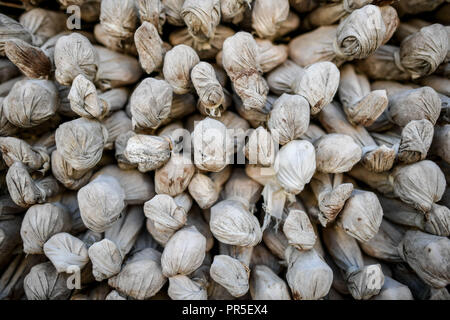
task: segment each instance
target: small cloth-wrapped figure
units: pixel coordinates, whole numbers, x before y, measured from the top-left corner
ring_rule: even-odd
[[[290,141],[300,138],[306,131],[309,125],[310,115],[310,109],[308,101],[303,97],[299,95],[291,95],[284,93],[274,103],[267,122],[268,127],[272,136],[279,144],[284,145]]]
[[[142,204],[154,196],[154,186],[151,177],[147,176],[135,170],[120,170],[116,165],[111,165],[103,168],[93,176],[91,182],[79,190],[77,195],[80,208],[80,215],[85,225],[91,230],[97,232],[103,232],[114,224],[120,217],[127,204]]]
[[[282,0],[274,2],[270,0],[255,0],[252,10],[252,26],[259,38],[264,38],[271,39],[275,38],[278,34],[278,32],[281,27],[283,22],[288,19],[289,11],[289,0]]]
[[[172,145],[171,140],[163,136],[157,136],[145,135],[130,133],[130,136],[127,140],[123,156],[128,163],[137,165],[138,170],[142,172],[152,171],[161,167],[168,162],[171,156]]]
[[[314,143],[316,154],[316,162],[317,170],[324,173],[342,173],[350,171],[354,165],[361,160],[362,150],[360,146],[348,135],[335,133],[331,133],[323,136],[316,140]]]
[[[319,115],[319,120],[320,122],[328,133],[336,133],[345,134],[352,137],[355,142],[361,146],[363,153],[361,163],[369,170],[375,172],[383,172],[391,169],[395,160],[395,149],[383,145],[379,146],[366,129],[362,125],[354,126],[348,121],[342,108],[335,102],[333,102],[324,107]]]
[[[23,243],[23,249],[26,254],[44,254],[43,245],[54,235],[63,232],[69,232],[72,227],[71,217],[67,210],[61,205],[57,203],[56,204],[48,203],[44,204],[37,204],[29,208],[24,217],[20,232]]]
[[[128,296],[138,300],[145,300],[150,298],[160,291],[168,279],[162,273],[160,261],[154,258],[145,256],[135,260],[131,259],[127,261],[120,272],[115,276],[109,279],[108,280],[108,285],[116,289],[120,294]]]
[[[424,118],[423,120],[412,120],[402,129],[400,134],[397,130],[386,131],[382,133],[372,133],[373,138],[380,144],[384,144],[390,147],[394,147],[398,150],[397,157],[399,161],[408,164],[423,160],[425,159],[432,142],[434,129],[433,124]]]
[[[100,22],[107,33],[112,36],[121,39],[132,38],[138,22],[138,10],[135,1],[131,0],[104,0],[101,4]]]
[[[29,170],[25,165],[20,162],[15,162],[10,167],[6,175],[6,184],[10,195],[15,204],[23,208],[27,208],[34,204],[47,202],[48,199],[56,195],[62,191],[61,187],[52,175],[41,178],[33,179],[29,172]]]
[[[408,263],[421,279],[434,288],[442,288],[446,286],[450,283],[450,273],[448,261],[450,256],[450,240],[446,237],[441,237],[414,230],[409,230],[406,233],[402,241],[398,247],[399,253],[404,260]]]
[[[0,14],[0,56],[4,56],[5,54],[4,50],[4,46],[7,41],[11,39],[20,39],[28,43],[32,43],[32,36],[28,30],[20,23],[4,14]]]
[[[402,262],[402,259],[398,253],[397,247],[402,239],[404,234],[403,230],[397,226],[391,223],[387,220],[383,219],[378,232],[373,238],[368,241],[364,242],[359,242],[359,244],[364,253],[370,256],[384,261],[391,262]]]
[[[149,74],[153,72],[162,68],[165,51],[163,44],[163,42],[159,36],[157,28],[152,24],[146,21],[144,21],[140,27],[136,31],[134,35],[134,39],[139,57],[140,63],[145,72]],[[159,0],[156,2],[160,3]]]
[[[36,126],[44,122],[54,116],[59,106],[57,89],[52,81],[44,80],[33,80],[25,79],[16,82],[3,101],[3,117],[6,117],[9,123],[21,128],[28,128]]]
[[[12,62],[29,78],[42,79],[47,79],[50,77],[52,70],[52,63],[49,58],[42,49],[31,45],[24,41],[19,39],[15,39],[13,40],[8,40],[5,44],[4,48],[7,58]]]
[[[244,32],[239,32],[234,35],[226,39],[223,44],[223,52],[222,54],[223,66],[227,73],[233,83],[233,87],[237,94],[242,100],[245,109],[249,109],[262,110],[265,105],[267,96],[269,89],[265,80],[262,76],[262,69],[258,60],[258,45],[250,33]]]
[[[205,283],[200,279],[194,277],[192,278],[183,275],[180,275],[169,278],[168,296],[173,300],[207,300],[208,297]]]
[[[37,171],[43,174],[47,172],[50,167],[50,158],[46,147],[38,144],[31,146],[26,141],[12,137],[0,137],[0,149],[3,160],[7,166],[11,166],[15,162],[20,162],[30,169],[31,172]]]
[[[307,214],[303,210],[295,209],[290,209],[288,214],[283,224],[283,233],[285,234],[289,244],[299,250],[309,250],[313,248],[316,241],[317,237],[314,230],[310,220]]]
[[[445,177],[439,166],[432,161],[428,160],[425,160],[408,165],[397,166],[392,173],[392,178],[395,195],[401,199],[404,202],[413,206],[420,211],[425,213],[431,210],[433,203],[437,202],[441,199],[446,187],[446,182]]]
[[[315,63],[305,68],[303,68],[290,60],[288,60],[268,74],[267,79],[270,90],[279,95],[286,93],[294,94],[302,96],[307,100],[310,106],[310,111],[311,115],[317,115],[322,109],[322,108],[331,102],[339,86],[339,69],[332,63],[327,61]]]
[[[84,242],[81,240],[67,233],[62,232],[54,235],[44,244],[43,248],[44,254],[48,257],[55,267],[58,273],[64,272],[69,273],[70,269],[74,267],[74,266],[82,270],[89,261],[88,251]]]
[[[210,272],[211,278],[222,286],[226,288],[229,293],[234,297],[240,297],[244,295],[248,292],[249,288],[249,279],[250,271],[247,266],[238,260],[231,257],[227,255],[216,255],[210,268]]]
[[[162,272],[167,277],[172,277],[178,275],[189,275],[201,266],[205,257],[206,243],[205,237],[194,227],[190,226],[191,227],[186,227],[178,231],[170,238],[165,247],[161,257]]]
[[[113,89],[102,94],[98,94],[94,84],[81,74],[74,79],[68,98],[70,102],[71,108],[77,115],[90,119],[94,118],[100,120],[101,120],[110,113],[124,107],[128,97],[127,89]]]
[[[377,90],[371,91],[370,84],[366,76],[362,74],[357,74],[352,64],[345,64],[340,70],[341,77],[339,85],[339,97],[345,112],[350,123],[354,125],[359,125],[368,126],[372,125],[375,121],[384,111],[388,105],[388,98],[385,90]]]
[[[60,37],[57,41],[54,52],[54,62],[56,67],[55,76],[56,80],[62,85],[71,85],[72,81],[80,74],[84,75],[88,80],[92,81],[95,79],[99,65],[99,55],[88,39],[79,33],[72,33],[69,35]]]
[[[389,45],[382,46],[371,56],[364,60],[358,62],[357,67],[371,79],[380,80],[396,80],[403,81],[411,79],[415,79],[432,74],[445,59],[448,51],[449,43],[447,32],[445,27],[439,24],[435,24],[421,28],[418,32],[409,35],[401,42],[400,47]]]
[[[286,275],[287,282],[292,292],[293,300],[318,300],[327,295],[332,285],[333,273],[331,269],[320,256],[315,249],[304,251],[299,251],[290,245],[285,252],[285,258],[288,265],[288,269]]]
[[[385,39],[387,29],[380,8],[373,5],[367,5],[354,11],[337,25],[320,27],[311,32],[305,33],[293,39],[289,45],[289,55],[296,63],[303,67],[319,61],[330,61],[340,65],[344,62],[356,59],[362,59],[367,57],[374,53],[378,47],[382,45]]]
[[[206,113],[212,117],[220,117],[222,112],[225,111],[223,104],[225,98],[223,89],[216,77],[215,71],[212,65],[206,62],[199,62],[196,66],[192,68],[191,75],[192,82],[199,98],[199,102],[202,108],[205,108]]]
[[[250,283],[250,291],[252,299],[257,300],[290,300],[291,298],[289,292],[288,287],[285,281],[276,274],[268,267],[264,265],[257,265],[252,268]]]
[[[93,168],[100,160],[102,156],[104,147],[108,138],[108,133],[105,127],[98,121],[84,118],[79,118],[74,120],[66,122],[60,125],[56,131],[55,135],[56,147],[58,152],[64,160],[68,162],[73,169],[77,170],[84,170]]]
[[[165,80],[172,86],[174,94],[185,94],[192,90],[191,74],[192,68],[200,62],[200,60],[196,52],[191,47],[181,44],[174,47],[166,53],[164,59],[163,72]]]
[[[253,214],[254,206],[261,194],[261,186],[256,182],[249,178],[242,169],[234,169],[233,173],[225,186],[224,199],[216,204],[211,208],[210,227],[211,231],[216,239],[223,243],[238,246],[255,246],[261,241],[262,237],[261,229],[258,220]]]
[[[376,194],[372,192],[358,189],[354,189],[350,197],[346,201],[344,206],[337,219],[337,223],[346,233],[360,241],[363,242],[367,241],[373,238],[377,233],[381,224],[383,215],[383,210]]]
[[[293,140],[281,148],[276,157],[275,164],[276,177],[280,185],[287,193],[295,195],[301,192],[306,184],[309,183],[314,173],[316,168],[315,151],[313,145],[307,141],[301,140]]]
[[[335,225],[327,228],[323,229],[323,238],[325,245],[337,266],[342,270],[347,287],[354,299],[361,300],[366,300],[378,294],[384,283],[384,277],[380,264],[365,266],[362,254],[356,240],[345,233],[343,229]]]
[[[31,268],[30,272],[25,276],[23,285],[26,296],[28,300],[65,300],[69,298],[72,292],[72,290],[68,288],[67,283],[69,275],[62,273],[58,273],[51,262],[47,262],[38,264]]]
[[[218,172],[224,169],[226,165],[230,164],[234,153],[234,140],[232,137],[231,133],[223,123],[217,120],[210,118],[206,118],[196,124],[192,133],[192,140],[194,155],[194,164],[201,170],[213,172]]]
[[[133,128],[136,130],[152,130],[156,129],[169,117],[171,109],[173,94],[172,86],[164,80],[160,80],[153,78],[145,78],[134,91],[130,98],[130,102]]]
[[[216,27],[220,22],[221,15],[220,6],[220,0],[185,0],[180,13],[181,17],[186,25],[191,36],[201,42],[205,42],[214,37]]]
[[[92,263],[93,267],[93,274],[96,280],[99,281],[109,278],[119,273],[121,269],[123,258],[120,251],[114,242],[108,239],[104,239],[95,243],[89,247],[88,251],[89,257]]]
[[[208,209],[216,203],[219,198],[222,187],[227,181],[231,174],[231,170],[230,166],[226,166],[223,170],[218,172],[214,172],[207,174],[199,172],[195,173],[190,182],[188,187],[190,195],[191,195],[201,209]]]
[[[186,224],[188,213],[192,205],[192,201],[188,195],[182,194],[173,198],[168,195],[162,194],[155,196],[144,204],[144,212],[147,219],[147,229],[156,241],[163,245],[167,243],[172,235]]]

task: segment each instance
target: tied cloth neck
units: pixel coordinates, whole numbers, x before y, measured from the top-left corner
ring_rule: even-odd
[[[254,209],[254,204],[250,204],[249,200],[245,198],[241,197],[237,195],[234,195],[227,198],[225,199],[228,200],[235,201],[241,203],[249,212],[253,214]]]
[[[278,230],[279,224],[282,220],[284,209],[286,202],[291,203],[296,202],[295,195],[288,193],[278,184],[271,182],[264,187],[262,194],[264,199],[263,207],[265,214],[262,229],[263,232],[270,224],[272,218],[275,220],[275,224],[274,228]]]
[[[400,50],[396,50],[393,55],[394,59],[394,63],[397,68],[403,72],[408,73],[404,67],[403,66],[401,62],[400,55]]]

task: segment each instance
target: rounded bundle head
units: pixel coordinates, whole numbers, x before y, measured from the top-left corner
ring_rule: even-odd
[[[392,174],[395,194],[403,201],[413,206],[417,209],[425,213],[431,210],[432,204],[440,200],[446,188],[446,182],[444,174],[441,170],[433,161],[428,160],[424,160],[410,165],[399,166],[395,168]]]
[[[377,233],[381,224],[383,215],[383,210],[376,194],[372,192],[357,190],[353,190],[352,194],[346,202],[344,207],[338,217],[337,223],[344,229],[344,231],[361,242],[367,241],[374,237]]]
[[[316,157],[316,162],[317,170],[326,173],[342,173],[350,171],[354,165],[360,161],[362,156],[362,148],[349,136],[344,134],[332,133],[323,136],[314,142]]]
[[[114,242],[108,239],[104,239],[89,246],[88,253],[89,257],[92,263],[92,272],[97,282],[109,278],[119,273],[121,269],[123,260],[122,254]]]
[[[135,130],[156,129],[170,116],[173,95],[172,88],[166,80],[160,80],[153,78],[145,78],[134,91],[130,98],[130,108],[132,119],[132,125]]]
[[[169,297],[173,300],[207,300],[208,297],[206,288],[201,282],[183,275],[179,275],[174,277],[169,278],[169,282],[168,293]]]
[[[43,247],[47,240],[57,233],[66,232],[70,231],[72,224],[71,218],[68,212],[61,206],[49,203],[44,204],[38,204],[30,207],[26,213],[22,222],[20,233],[22,238],[24,252],[28,254],[44,254]]]
[[[84,242],[81,240],[67,233],[62,232],[54,235],[45,243],[43,248],[45,254],[54,265],[58,273],[64,272],[69,273],[70,267],[75,266],[81,270],[89,261],[88,251]]]
[[[232,200],[225,200],[218,203],[211,208],[210,228],[215,238],[224,243],[232,245],[243,246],[255,246],[262,240],[262,234],[258,219],[252,214],[248,210],[245,205],[240,202]]]
[[[285,254],[288,265],[288,270],[286,274],[287,283],[291,289],[293,295],[293,299],[298,300],[318,300],[327,295],[331,287],[333,277],[333,273],[331,269],[317,253],[314,249],[306,251],[299,251],[290,245],[286,250]]]
[[[290,141],[300,138],[305,133],[308,128],[310,119],[310,108],[306,99],[299,95],[291,95],[284,93],[274,103],[268,120],[267,125],[275,139],[278,139],[279,144],[284,145]]]
[[[56,87],[52,81],[46,80],[31,80],[26,79],[16,82],[3,101],[3,113],[7,120],[15,126],[22,128],[30,128],[38,125],[44,122],[54,116],[59,106],[58,95]]]
[[[185,0],[182,9],[180,13],[182,18],[187,26],[189,32],[192,37],[201,42],[205,42],[214,37],[216,27],[220,22],[221,17],[220,4],[220,0]]]
[[[302,140],[293,140],[282,147],[276,156],[275,165],[276,176],[279,183],[286,192],[293,194],[297,194],[301,192],[306,184],[309,183],[316,169],[316,159],[314,147],[310,142]]]
[[[97,71],[99,67],[99,60],[98,53],[87,38],[79,33],[72,33],[69,35],[60,37],[56,43],[54,51],[54,63],[56,67],[55,76],[56,80],[62,85],[71,85],[73,80],[80,74],[84,75],[88,80],[93,81],[96,77]]]
[[[191,226],[192,227],[186,227],[178,231],[170,238],[165,247],[161,259],[161,263],[163,274],[167,277],[172,277],[178,275],[189,275],[201,266],[205,257],[206,245],[206,239],[195,227]]]
[[[222,122],[210,118],[206,118],[195,125],[192,135],[192,140],[194,151],[194,162],[197,167],[202,170],[214,172],[220,172],[225,166],[229,164],[234,153],[234,140],[226,126]]]
[[[122,212],[126,205],[125,200],[125,193],[122,187],[119,183],[116,178],[107,175],[98,177],[78,191],[78,199],[81,217],[85,225],[91,230],[95,232],[103,232],[114,224],[119,219]]]
[[[182,44],[174,47],[166,53],[164,59],[163,72],[165,80],[172,86],[174,94],[185,94],[192,90],[191,74],[192,68],[200,62],[200,58],[193,48]]]
[[[267,266],[265,265],[257,265],[252,268],[250,283],[250,292],[253,300],[289,300],[291,299],[288,288],[286,282],[282,279]]]
[[[131,261],[125,264],[120,273],[108,280],[108,285],[116,289],[120,293],[138,300],[145,300],[150,298],[156,294],[163,287],[167,280],[167,279],[162,273],[160,264],[154,260],[148,259]]]
[[[29,273],[25,276],[23,285],[24,287],[25,294],[28,300],[63,300],[68,299],[72,292],[67,285],[68,275],[64,273],[58,273],[50,261],[44,263],[38,264],[32,267]]]
[[[445,59],[450,45],[448,36],[448,32],[444,26],[439,24],[434,24],[429,26],[424,27],[418,32],[412,34],[403,40],[400,46],[399,58],[402,69],[409,73],[413,79],[419,78],[426,75],[432,74]]]
[[[210,271],[211,278],[225,288],[234,297],[240,297],[244,295],[248,292],[249,288],[249,276],[250,270],[242,262],[227,255],[216,255],[211,266]]]
[[[71,167],[77,170],[81,170],[92,169],[100,160],[102,156],[104,147],[108,138],[108,133],[106,128],[98,121],[84,118],[80,118],[66,122],[60,125],[56,131],[55,136],[56,147],[60,155],[69,163]]]

